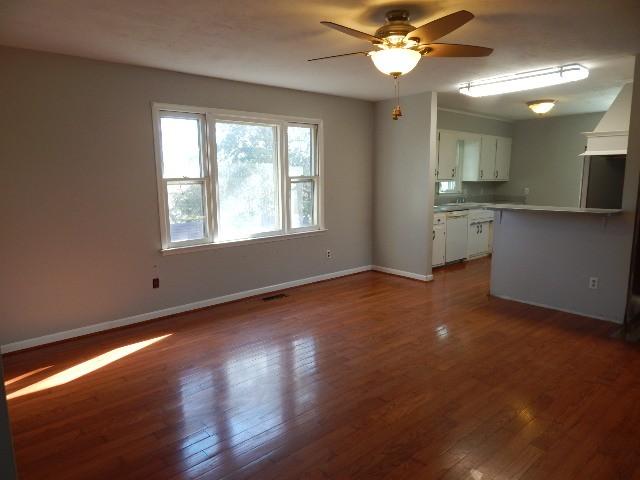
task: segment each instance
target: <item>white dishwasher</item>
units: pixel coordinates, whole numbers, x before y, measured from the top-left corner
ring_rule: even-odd
[[[468,233],[468,211],[463,211],[448,212],[446,215],[446,263],[464,260],[467,256]]]

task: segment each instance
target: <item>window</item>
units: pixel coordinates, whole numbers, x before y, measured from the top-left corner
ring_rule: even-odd
[[[249,238],[257,234],[281,231],[279,208],[277,135],[277,127],[272,125],[261,125],[231,122],[215,122],[215,131],[218,201],[219,205],[218,226],[218,239],[223,240],[231,240]]]
[[[208,237],[208,227],[206,219],[205,174],[205,167],[203,159],[204,118],[198,115],[172,114],[161,117],[160,125],[162,154],[162,176],[166,197],[169,231],[169,236],[173,242],[198,242]]]
[[[253,239],[322,230],[321,213],[321,183],[319,149],[320,121],[298,119],[205,109],[196,109],[165,105],[153,105],[154,116],[163,250],[195,245],[226,244]]]
[[[289,125],[287,129],[289,198],[291,217],[291,227],[297,229],[311,227],[317,223],[317,185],[319,180],[315,155],[316,148],[315,143],[315,127],[308,125]]]
[[[461,186],[461,182],[458,180],[453,180],[449,181],[439,181],[439,187],[438,194],[457,193],[461,193],[462,191]]]

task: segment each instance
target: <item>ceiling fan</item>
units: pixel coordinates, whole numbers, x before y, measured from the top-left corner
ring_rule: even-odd
[[[392,10],[386,13],[384,25],[377,29],[374,36],[330,21],[321,21],[323,25],[354,37],[370,42],[374,50],[348,53],[311,59],[307,61],[316,61],[354,55],[366,55],[370,57],[378,70],[393,77],[395,82],[396,96],[399,100],[398,78],[402,75],[409,73],[417,64],[422,57],[481,57],[490,55],[494,49],[479,46],[441,43],[433,42],[459,28],[474,18],[473,14],[465,10],[461,10],[425,24],[417,28],[409,23],[410,16],[408,10]],[[402,115],[399,104],[394,109],[392,115],[395,121]]]

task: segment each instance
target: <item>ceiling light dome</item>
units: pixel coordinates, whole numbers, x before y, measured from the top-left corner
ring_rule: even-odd
[[[556,101],[549,99],[539,100],[527,102],[527,106],[535,113],[540,115],[545,114],[552,110],[554,108]]]
[[[377,69],[383,73],[389,75],[396,77],[410,72],[418,63],[422,56],[419,51],[403,48],[386,48],[368,53]]]

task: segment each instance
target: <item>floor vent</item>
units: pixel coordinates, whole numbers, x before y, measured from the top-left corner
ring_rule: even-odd
[[[278,293],[280,294],[276,294],[268,296],[262,298],[263,301],[270,301],[279,299],[287,297],[287,295],[282,293]]]

